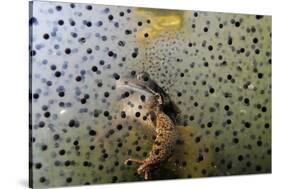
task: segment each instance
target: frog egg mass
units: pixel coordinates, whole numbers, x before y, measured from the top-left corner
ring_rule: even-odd
[[[172,10],[104,5],[35,1],[30,3],[31,14],[29,19],[30,41],[29,49],[30,63],[30,155],[30,187],[41,188],[108,183],[219,176],[271,173],[271,16],[208,12],[184,10]],[[155,163],[147,163],[149,158]]]

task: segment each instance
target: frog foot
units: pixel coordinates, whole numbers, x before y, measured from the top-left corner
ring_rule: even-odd
[[[123,163],[127,165],[131,163],[132,162],[139,164],[141,164],[137,170],[137,172],[139,175],[144,174],[144,179],[147,180],[150,178],[151,168],[150,164],[146,161],[145,160],[141,160],[133,159],[130,158],[128,159]]]

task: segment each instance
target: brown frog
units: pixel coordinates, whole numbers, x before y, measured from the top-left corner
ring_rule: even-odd
[[[169,158],[172,154],[178,138],[178,133],[174,121],[178,112],[176,108],[168,96],[161,87],[158,86],[154,81],[150,79],[148,73],[143,72],[138,74],[134,82],[127,82],[127,84],[134,88],[145,90],[147,92],[152,94],[152,97],[147,101],[145,105],[149,112],[149,116],[155,128],[156,133],[156,137],[151,151],[146,159],[142,160],[130,158],[125,161],[125,165],[130,162],[134,162],[141,165],[137,170],[138,174],[144,174],[144,177],[147,181],[151,176],[151,172],[158,167]],[[173,116],[174,120],[170,117]],[[166,107],[166,112],[164,111]],[[171,112],[174,110],[176,112]]]

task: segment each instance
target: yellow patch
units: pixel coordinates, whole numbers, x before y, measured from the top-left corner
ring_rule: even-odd
[[[138,42],[145,42],[146,40],[145,34],[149,34],[148,35],[149,40],[153,39],[157,37],[162,33],[172,31],[179,31],[183,26],[184,25],[185,13],[184,11],[176,10],[151,9],[143,8],[136,8],[135,13],[138,18],[141,18],[146,20],[149,19],[150,23],[145,25],[141,27],[141,29],[137,34],[137,38],[136,38]]]

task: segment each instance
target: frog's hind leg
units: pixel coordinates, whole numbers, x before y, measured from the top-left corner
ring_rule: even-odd
[[[147,180],[150,178],[151,172],[151,166],[149,164],[145,163],[143,163],[137,170],[138,174],[139,174],[143,173],[144,175],[144,179]]]
[[[144,175],[145,180],[148,180],[150,177],[151,169],[150,164],[148,164],[146,160],[141,160],[129,158],[130,159],[128,159],[123,163],[126,165],[127,165],[131,162],[133,162],[141,165],[139,167],[137,170],[137,171],[139,175],[143,173]]]

